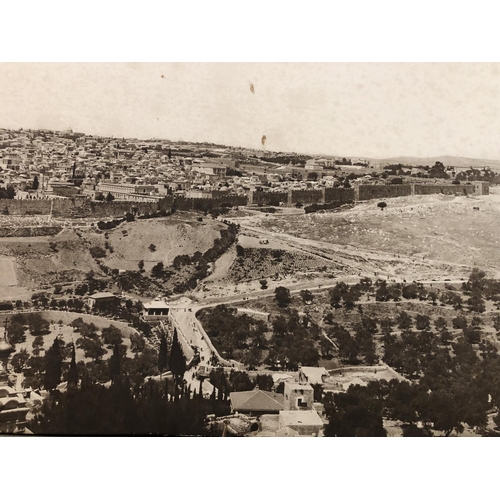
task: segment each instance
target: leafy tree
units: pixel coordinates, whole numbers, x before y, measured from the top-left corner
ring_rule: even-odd
[[[466,327],[463,329],[463,333],[465,338],[469,343],[474,344],[479,344],[481,340],[481,330],[478,329],[471,326],[472,327]]]
[[[156,251],[156,247],[155,245],[151,243],[148,248],[150,248],[148,249],[152,252],[155,252]]]
[[[381,302],[389,301],[391,297],[391,295],[390,291],[387,286],[387,282],[383,281],[378,284],[378,285],[376,289],[375,296],[375,300]]]
[[[130,337],[131,347],[131,351],[134,353],[138,353],[143,351],[145,347],[145,340],[141,335],[136,333],[132,333]]]
[[[91,255],[94,259],[101,259],[105,257],[106,257],[106,250],[99,246],[92,246],[89,251]]]
[[[36,336],[32,343],[33,353],[33,354],[38,356],[40,352],[40,349],[43,348],[44,343],[44,339],[43,336]]]
[[[35,336],[42,335],[46,335],[50,333],[50,323],[46,320],[42,318],[40,314],[33,314],[28,317],[28,324],[29,330],[31,335]]]
[[[14,322],[10,322],[7,327],[7,334],[9,341],[15,344],[21,343],[25,342],[26,338],[26,330],[25,326],[21,325],[20,323]]]
[[[340,307],[340,302],[344,297],[347,293],[349,288],[344,282],[339,282],[332,288],[329,291],[330,304],[336,308]]]
[[[268,281],[265,279],[261,279],[260,281],[259,279],[260,286],[261,284],[261,289],[263,289],[263,290],[268,288]]]
[[[442,317],[438,317],[434,322],[434,324],[437,330],[442,331],[446,329],[448,325],[446,319]]]
[[[423,315],[417,314],[416,318],[415,325],[418,330],[428,330],[430,327],[430,319],[427,315]]]
[[[138,267],[141,272],[144,270],[144,260],[140,259],[138,263]]]
[[[321,353],[322,357],[328,359],[331,357],[331,353],[333,348],[331,341],[323,336],[322,336],[320,340],[320,345]]]
[[[87,283],[80,283],[82,284],[78,284],[75,288],[75,293],[76,295],[83,296],[87,294],[89,290],[88,285]]]
[[[15,373],[22,373],[26,369],[29,358],[30,360],[30,355],[26,349],[21,349],[19,352],[14,354],[10,362]]]
[[[271,375],[263,374],[258,374],[255,381],[259,388],[260,389],[266,391],[271,391],[274,385],[274,383],[273,379]]]
[[[444,345],[448,345],[453,339],[453,338],[450,332],[449,332],[447,328],[443,328],[445,329],[441,329],[439,338],[441,343],[442,342]]]
[[[337,328],[333,334],[335,337],[339,350],[339,357],[350,364],[356,364],[359,353],[359,346],[348,331],[342,327]]]
[[[59,339],[56,337],[51,347],[47,351],[45,357],[45,365],[44,388],[50,392],[53,392],[61,381],[62,367],[63,358]]]
[[[404,285],[402,289],[402,294],[403,298],[408,299],[414,299],[418,298],[418,294],[419,290],[418,286],[414,283],[410,283],[412,284]]]
[[[437,305],[438,293],[432,290],[428,292],[427,298],[431,301],[433,305]]]
[[[236,371],[232,370],[229,376],[229,382],[233,392],[237,392],[253,390],[254,384],[250,379],[248,373],[243,371]]]
[[[275,298],[278,304],[278,306],[283,308],[288,306],[291,302],[291,298],[290,291],[288,288],[282,286],[278,286],[275,290]]]
[[[177,269],[178,269],[183,266],[185,266],[191,264],[191,258],[187,255],[178,255],[174,258],[173,262],[173,266]]]
[[[159,262],[152,268],[151,273],[151,275],[156,278],[161,278],[164,272],[164,266],[163,262]]]
[[[401,330],[405,331],[406,330],[410,330],[412,326],[412,319],[410,315],[404,311],[402,311],[397,318],[398,326]]]
[[[123,336],[121,332],[118,328],[111,324],[110,326],[102,330],[102,338],[103,342],[108,348],[112,348],[114,346],[118,344],[123,344]]]
[[[372,387],[351,386],[346,393],[330,394],[324,398],[325,411],[328,422],[324,431],[325,436],[350,437],[385,437],[387,434],[383,426],[382,413],[383,407],[381,402],[377,396],[372,393]]]
[[[83,349],[85,357],[93,359],[95,362],[99,362],[107,351],[103,348],[103,343],[100,337],[96,335],[96,336],[92,338],[88,337],[82,337],[76,340],[76,347]]]
[[[304,303],[312,303],[314,296],[311,291],[307,290],[302,290],[300,293],[302,299]]]
[[[381,208],[382,212],[383,210],[383,209],[387,207],[387,203],[382,201],[377,204],[377,207]]]
[[[452,319],[452,324],[455,329],[463,329],[467,327],[467,319],[463,316],[459,316],[457,317]]]
[[[247,350],[243,356],[242,355],[241,361],[251,369],[253,369],[258,366],[261,362],[262,355],[262,351],[256,346],[252,346],[251,348]]]
[[[381,330],[383,334],[392,332],[393,327],[394,325],[394,321],[390,318],[382,318],[380,322]]]
[[[471,311],[481,313],[485,311],[485,301],[484,301],[479,293],[473,293],[473,295],[467,300],[467,304],[470,310]]]

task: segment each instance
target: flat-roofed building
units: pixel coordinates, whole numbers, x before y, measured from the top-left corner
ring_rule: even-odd
[[[312,435],[317,436],[322,431],[324,424],[317,412],[313,410],[309,410],[305,411],[279,411],[279,422],[278,426],[279,430],[285,429],[287,428],[292,430],[303,436],[310,436]]]
[[[160,299],[156,299],[143,305],[144,309],[143,318],[147,321],[151,322],[160,321],[167,318],[169,313],[170,308],[168,304],[164,301]]]
[[[314,391],[311,385],[306,383],[300,383],[286,380],[284,384],[284,410],[291,411],[304,411],[311,410],[314,400]]]

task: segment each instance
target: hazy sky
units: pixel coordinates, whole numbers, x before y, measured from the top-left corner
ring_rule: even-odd
[[[271,150],[373,157],[456,155],[500,160],[500,64],[470,63],[279,63],[174,63],[22,64],[0,64],[0,127],[66,129],[99,135],[213,142],[230,145],[260,148],[263,134],[267,139],[266,148]]]

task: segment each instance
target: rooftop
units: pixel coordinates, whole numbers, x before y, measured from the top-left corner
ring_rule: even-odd
[[[169,305],[164,301],[162,300],[156,299],[152,301],[147,303],[143,305],[145,309],[164,309],[162,308],[168,309]]]
[[[323,426],[323,422],[317,412],[313,410],[308,411],[280,411],[279,415],[280,419],[280,423],[282,427],[293,426]]]
[[[117,296],[112,293],[106,292],[99,292],[90,296],[89,298],[95,299],[112,298],[118,298]]]
[[[229,396],[233,410],[243,412],[249,412],[253,411],[258,412],[277,412],[284,409],[284,398],[282,394],[266,391],[262,391],[258,389],[255,389],[251,391],[231,392]]]
[[[304,366],[299,369],[303,373],[307,379],[308,383],[313,384],[319,384],[323,383],[323,377],[328,377],[329,375],[324,367],[306,367]]]

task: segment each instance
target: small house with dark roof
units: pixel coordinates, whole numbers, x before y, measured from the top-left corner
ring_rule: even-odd
[[[106,292],[99,292],[89,296],[88,301],[89,307],[92,309],[96,307],[107,306],[117,306],[120,302],[120,298],[112,293]]]
[[[272,414],[279,414],[280,411],[284,409],[284,398],[282,394],[268,391],[262,391],[257,387],[251,391],[231,392],[229,395],[232,411],[235,412],[253,415]]]

